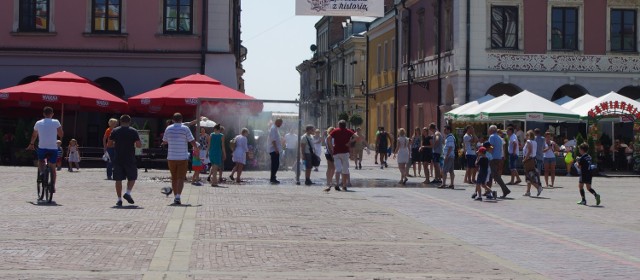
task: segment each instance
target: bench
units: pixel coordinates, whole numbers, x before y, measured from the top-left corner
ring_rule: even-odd
[[[167,167],[167,149],[161,148],[148,148],[142,150],[142,154],[140,157],[141,162],[146,172],[148,172],[148,169],[152,166],[157,166],[158,163],[164,163],[163,167]]]
[[[104,162],[102,158],[104,154],[104,148],[100,147],[79,147],[80,156],[81,164],[86,167],[103,167],[105,166]],[[88,163],[89,166],[87,166],[87,161]],[[96,164],[98,162],[101,164]]]

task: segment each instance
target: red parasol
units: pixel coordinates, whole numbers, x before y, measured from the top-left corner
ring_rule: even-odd
[[[38,107],[60,105],[64,107],[89,111],[125,112],[127,108],[127,102],[124,101],[108,92],[101,89],[90,81],[86,79],[69,72],[62,71],[47,75],[42,77],[37,81],[30,83],[11,87],[4,89],[0,89],[0,106],[5,107]]]
[[[137,95],[128,99],[129,106],[130,110],[142,113],[148,113],[166,116],[178,112],[188,115],[195,114],[199,98],[218,99],[219,101],[206,102],[208,105],[215,106],[219,104],[231,104],[246,103],[239,105],[249,108],[252,113],[259,113],[262,109],[262,103],[250,96],[228,87],[224,86],[221,82],[202,74],[194,74],[177,80],[172,84]],[[223,107],[231,108],[234,106],[220,106]],[[223,101],[224,98],[229,101]]]

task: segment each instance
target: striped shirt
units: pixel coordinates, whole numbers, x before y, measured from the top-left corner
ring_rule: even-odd
[[[167,127],[162,140],[168,142],[168,149],[167,160],[188,160],[189,156],[188,147],[188,143],[194,140],[194,138],[189,128],[183,124],[177,123]]]

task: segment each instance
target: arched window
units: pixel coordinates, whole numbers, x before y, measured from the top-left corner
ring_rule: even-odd
[[[551,101],[554,101],[563,97],[566,96],[570,97],[575,99],[576,98],[580,97],[586,94],[588,94],[588,91],[583,87],[579,85],[572,85],[566,84],[557,89],[554,93],[552,97]]]
[[[496,96],[504,95],[513,96],[523,91],[521,88],[516,85],[509,83],[499,83],[492,86],[487,90],[486,95],[492,95],[498,97]]]
[[[161,87],[163,87],[174,83],[178,78],[172,78],[165,81],[165,82],[161,84]]]
[[[99,85],[99,87],[108,92],[122,99],[126,98],[125,97],[125,91],[122,85],[116,80],[112,78],[108,77],[103,77],[96,79],[94,82]]]
[[[37,75],[30,75],[32,76],[28,76],[19,81],[18,85],[27,84],[36,81],[41,77]]]
[[[640,86],[626,86],[619,90],[618,93],[619,94],[632,99],[635,100],[636,100],[640,99]]]

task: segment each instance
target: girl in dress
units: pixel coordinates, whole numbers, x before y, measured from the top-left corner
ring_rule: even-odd
[[[69,143],[68,149],[68,153],[67,158],[68,156],[69,167],[68,171],[72,173],[73,169],[72,171],[74,164],[78,171],[79,171],[80,154],[79,150],[79,146],[76,139],[71,139]]]
[[[246,155],[249,150],[248,145],[247,135],[249,134],[249,130],[247,128],[243,128],[240,134],[235,137],[235,141],[236,145],[235,149],[233,152],[232,159],[235,164],[235,170],[237,174],[235,179],[237,183],[241,183],[241,177],[244,165],[246,164]]]
[[[421,140],[421,130],[419,127],[415,127],[413,135],[410,142],[411,150],[411,163],[413,170],[413,177],[421,177],[422,163],[422,156],[420,152]],[[418,172],[416,176],[416,165]]]
[[[211,165],[211,169],[209,175],[210,181],[212,186],[214,187],[218,186],[218,176],[217,178],[218,169],[223,169],[223,163],[226,158],[226,152],[223,146],[224,141],[224,137],[221,132],[221,128],[220,124],[216,124],[213,129],[213,133],[209,137],[208,152]]]
[[[401,179],[399,183],[404,185],[408,181],[407,176],[408,169],[407,164],[409,161],[409,141],[410,139],[406,137],[406,132],[404,128],[400,128],[398,132],[399,136],[397,140],[396,150],[393,157],[398,159],[397,160],[401,175]]]

